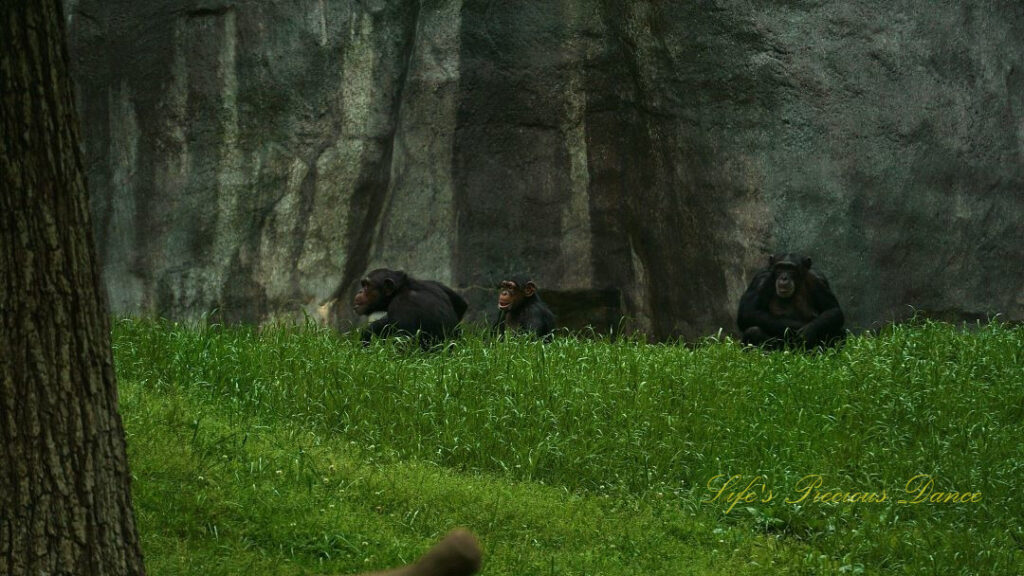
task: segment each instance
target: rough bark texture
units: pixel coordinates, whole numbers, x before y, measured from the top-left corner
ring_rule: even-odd
[[[376,0],[272,2],[237,0],[78,0],[71,17],[95,213],[104,277],[116,312],[195,317],[217,308],[229,319],[253,321],[310,311],[334,292],[350,300],[354,280],[369,267],[386,266],[453,284],[469,298],[475,318],[492,309],[491,285],[504,273],[527,270],[564,305],[562,317],[629,316],[657,337],[694,336],[732,328],[736,303],[747,281],[769,252],[806,252],[829,277],[855,328],[905,315],[913,306],[954,319],[998,314],[1024,320],[1024,247],[1020,234],[1024,195],[1024,3],[1014,0],[977,3],[871,0],[661,2],[637,0]]]
[[[144,574],[141,552],[134,522],[123,429],[118,410],[108,319],[95,259],[73,96],[67,70],[63,20],[56,0],[34,0],[30,2],[4,2],[0,14],[0,78],[3,87],[0,111],[0,346],[0,574],[6,576]]]

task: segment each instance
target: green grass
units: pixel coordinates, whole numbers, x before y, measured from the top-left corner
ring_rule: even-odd
[[[545,345],[525,340],[494,343],[469,335],[453,351],[427,354],[385,344],[363,348],[355,338],[310,326],[254,328],[125,320],[114,325],[115,356],[133,473],[136,507],[150,574],[308,574],[353,572],[411,560],[452,526],[467,525],[481,537],[485,550],[485,574],[1024,574],[1024,446],[1021,441],[1024,417],[1024,327],[994,324],[964,332],[947,324],[924,322],[889,327],[879,335],[854,337],[841,349],[821,354],[743,352],[735,343],[709,340],[694,347],[566,338]],[[822,474],[821,492],[887,492],[885,503],[787,503],[803,476]],[[718,474],[739,475],[744,485],[759,475],[773,497],[736,505],[710,500],[708,481]],[[907,481],[919,473],[932,475],[936,491],[981,492],[981,502],[900,504]]]

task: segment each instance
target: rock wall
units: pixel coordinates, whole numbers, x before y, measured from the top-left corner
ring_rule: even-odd
[[[347,301],[363,271],[384,265],[446,282],[468,295],[477,319],[490,312],[493,287],[502,274],[523,269],[566,302],[606,301],[614,293],[632,326],[663,339],[733,330],[735,305],[749,278],[771,251],[804,251],[827,273],[853,327],[866,327],[921,309],[952,319],[998,314],[1024,320],[1024,4],[1014,0],[973,3],[865,0],[660,2],[656,1],[328,0],[77,0],[66,5],[99,249],[114,311],[190,318],[218,309],[228,320],[253,322],[311,312],[334,295]],[[334,319],[341,327],[353,320],[347,305],[334,307]]]

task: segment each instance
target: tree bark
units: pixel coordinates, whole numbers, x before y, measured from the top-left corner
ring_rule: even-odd
[[[57,0],[4,0],[0,9],[0,259],[0,489],[0,576],[145,574],[134,517],[122,422],[119,414],[107,308],[96,263],[79,140],[78,124],[69,75],[63,15]]]

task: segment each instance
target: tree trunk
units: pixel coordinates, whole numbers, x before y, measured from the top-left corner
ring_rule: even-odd
[[[145,573],[130,494],[130,481],[111,354],[109,320],[96,264],[79,142],[79,132],[68,70],[63,16],[57,0],[3,0],[0,9],[0,255],[0,563],[0,575],[112,575]]]

